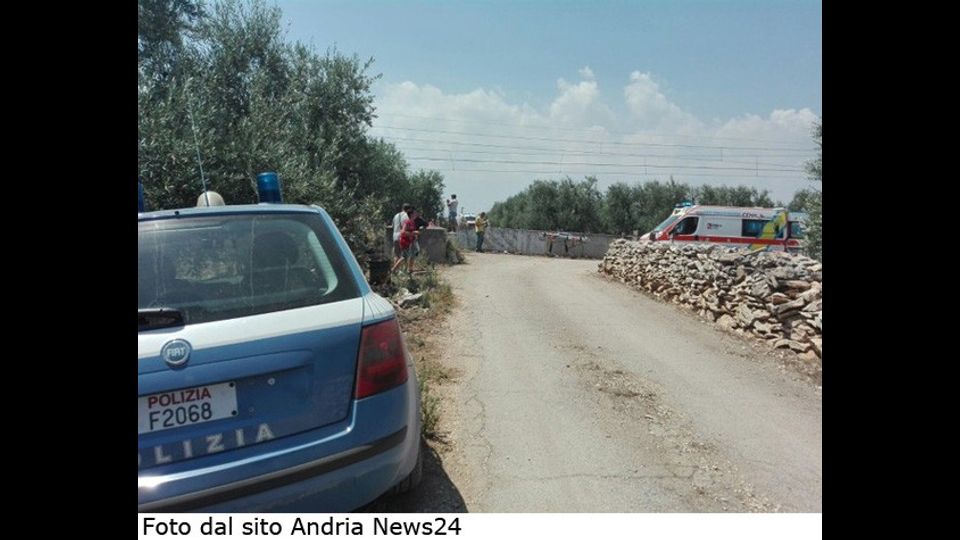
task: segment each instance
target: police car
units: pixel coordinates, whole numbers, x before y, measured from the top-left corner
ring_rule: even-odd
[[[138,509],[142,512],[340,512],[356,509],[386,492],[411,490],[422,476],[419,394],[415,371],[391,304],[371,290],[354,256],[328,214],[321,207],[281,204],[275,175],[261,175],[261,204],[138,212]]]

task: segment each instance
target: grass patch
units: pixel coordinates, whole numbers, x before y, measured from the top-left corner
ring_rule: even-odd
[[[461,264],[466,262],[466,259],[463,254],[462,250],[457,241],[448,237],[446,241],[446,261],[450,264]]]
[[[440,398],[433,394],[430,383],[426,377],[420,377],[419,381],[421,401],[422,423],[422,433],[424,437],[434,440],[439,440],[439,434],[437,429],[439,418],[439,408]]]
[[[441,399],[435,392],[434,387],[451,378],[449,371],[438,363],[430,361],[424,356],[419,356],[417,363],[417,372],[421,403],[422,435],[428,439],[441,442],[443,439],[439,431],[440,404]]]
[[[427,439],[438,442],[444,442],[440,429],[442,391],[438,387],[453,377],[449,370],[439,363],[440,345],[438,337],[438,328],[457,302],[452,289],[441,277],[435,266],[422,259],[417,259],[413,274],[394,273],[377,292],[397,301],[403,288],[414,294],[423,293],[422,299],[414,304],[407,304],[396,311],[409,349],[415,358],[421,405],[422,434]]]
[[[430,290],[425,294],[427,307],[439,309],[446,313],[450,312],[455,302],[455,298],[451,288],[447,283],[443,283]]]
[[[435,267],[424,262],[421,266],[418,261],[414,274],[395,274],[390,277],[388,289],[377,291],[383,294],[391,295],[404,288],[414,294],[424,293],[423,307],[440,310],[444,314],[449,313],[455,304],[455,298],[451,286],[441,279]]]
[[[419,363],[418,370],[418,375],[420,379],[432,382],[439,382],[451,379],[449,371],[445,368],[435,363],[424,360]]]

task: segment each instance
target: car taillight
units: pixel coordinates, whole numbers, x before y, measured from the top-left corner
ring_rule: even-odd
[[[388,390],[404,383],[408,377],[401,335],[396,318],[365,327],[362,330],[358,361],[355,397],[359,399]]]

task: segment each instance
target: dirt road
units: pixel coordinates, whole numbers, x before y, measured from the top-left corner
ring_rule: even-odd
[[[445,273],[460,301],[443,336],[443,363],[456,373],[455,382],[444,389],[443,423],[451,449],[443,458],[444,485],[467,511],[508,512],[822,511],[822,406],[820,389],[793,375],[746,341],[720,332],[673,305],[665,305],[597,275],[597,262],[490,254],[470,254],[469,264],[451,268]]]

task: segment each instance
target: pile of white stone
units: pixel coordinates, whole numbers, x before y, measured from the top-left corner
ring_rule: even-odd
[[[698,244],[693,245],[620,240],[613,241],[599,267],[600,272],[668,301],[690,306],[702,316],[732,331],[751,334],[767,342],[773,347],[793,350],[806,360],[814,361],[822,358],[822,263],[808,257],[780,252],[763,252],[735,251],[723,246]]]

